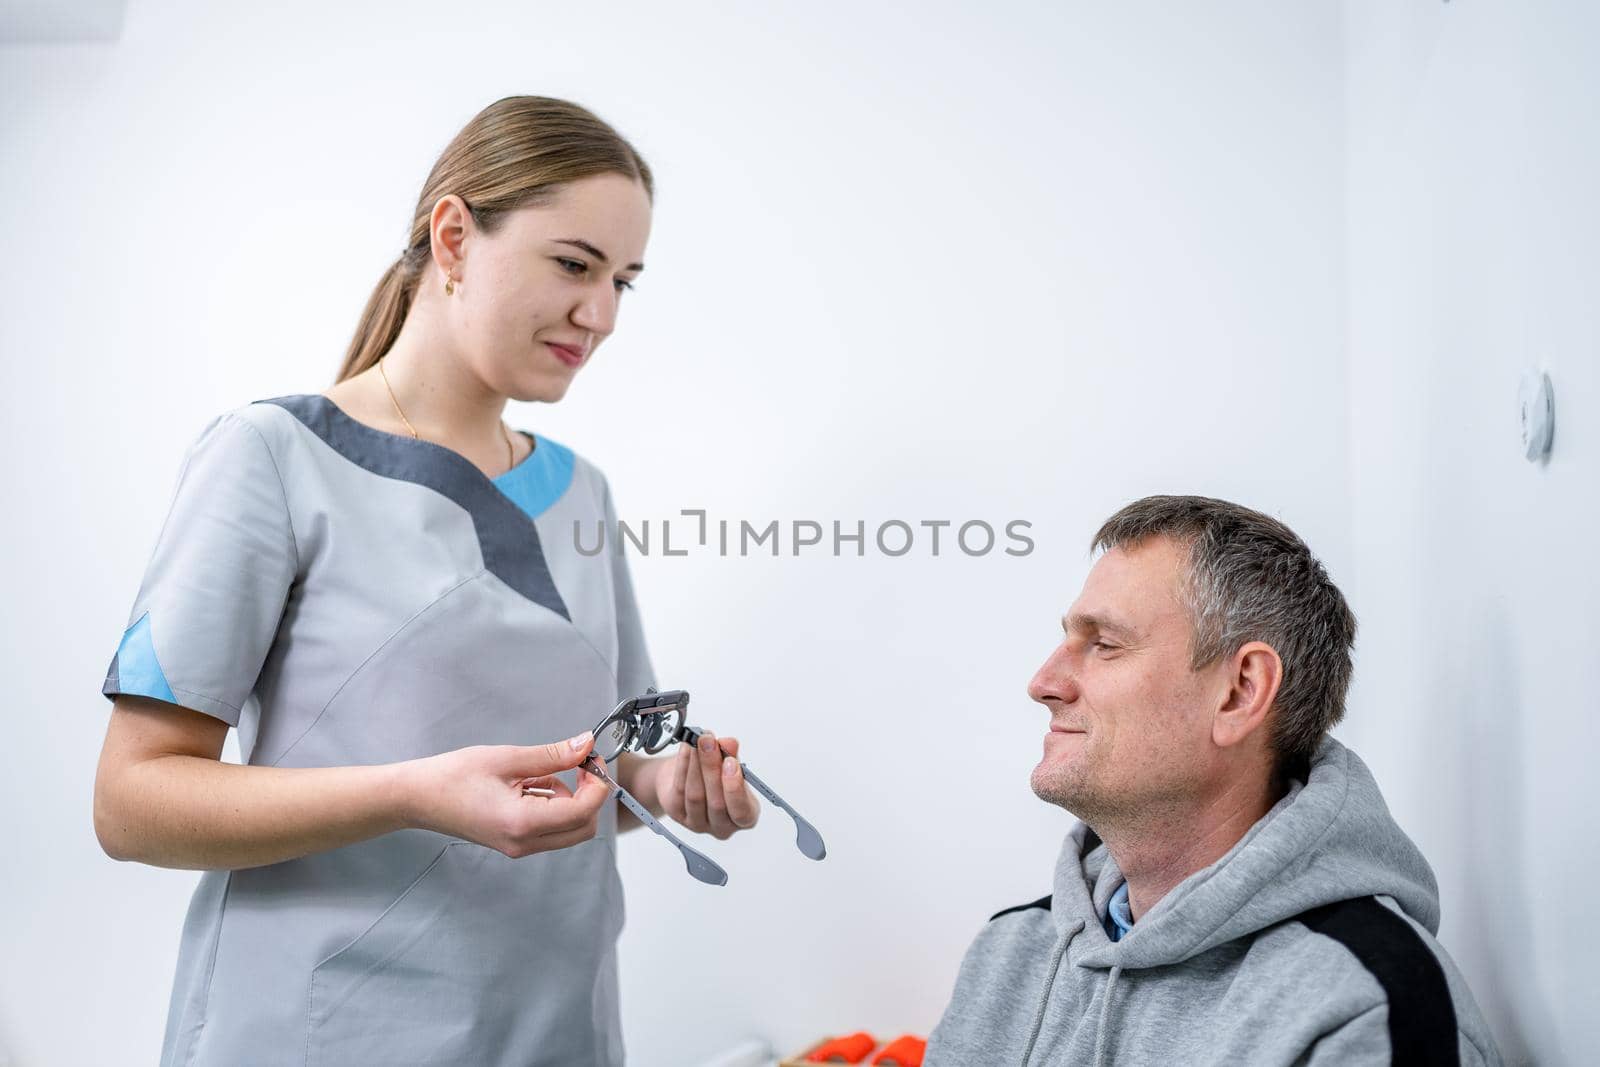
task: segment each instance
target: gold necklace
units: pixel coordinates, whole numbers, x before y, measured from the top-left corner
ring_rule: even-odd
[[[389,381],[381,358],[377,365],[396,412],[399,417],[414,438],[420,440],[420,436],[403,411]],[[514,448],[510,433],[502,419],[500,425],[508,449],[508,472],[514,465]]]

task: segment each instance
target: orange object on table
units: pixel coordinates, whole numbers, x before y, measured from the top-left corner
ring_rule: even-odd
[[[921,1067],[926,1045],[926,1040],[910,1035],[902,1035],[887,1046],[871,1061],[873,1065],[881,1065],[897,1067]]]
[[[841,1062],[854,1064],[862,1062],[876,1047],[877,1041],[870,1033],[858,1032],[849,1036],[832,1039],[816,1047],[806,1057],[806,1061],[814,1063]]]

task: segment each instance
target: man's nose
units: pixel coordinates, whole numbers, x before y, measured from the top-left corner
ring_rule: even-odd
[[[1064,641],[1038,669],[1027,686],[1028,697],[1043,704],[1052,699],[1068,703],[1077,699],[1077,684],[1074,663]]]

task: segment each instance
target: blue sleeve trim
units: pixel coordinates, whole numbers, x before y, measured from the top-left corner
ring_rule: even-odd
[[[159,663],[153,645],[149,615],[148,610],[125,632],[112,663],[103,691],[107,695],[129,694],[145,696],[173,703],[178,703]]]

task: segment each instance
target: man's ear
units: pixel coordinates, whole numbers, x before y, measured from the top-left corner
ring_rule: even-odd
[[[1213,742],[1224,748],[1239,744],[1264,726],[1281,684],[1283,675],[1282,661],[1275,649],[1266,643],[1257,641],[1244,644],[1229,660],[1229,673],[1224,680],[1230,684],[1222,704],[1213,716]]]

